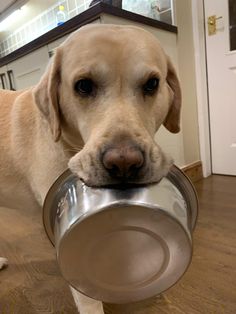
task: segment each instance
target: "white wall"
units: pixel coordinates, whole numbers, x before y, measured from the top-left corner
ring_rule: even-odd
[[[181,0],[176,2],[176,15],[178,30],[177,42],[178,50],[178,55],[179,75],[181,83],[183,99],[182,114],[182,124],[184,148],[184,156],[186,164],[190,164],[196,161],[200,160],[199,135],[198,114],[197,97],[196,82],[195,59],[193,35],[192,14],[191,0]]]
[[[211,166],[210,134],[209,125],[209,114],[208,101],[207,78],[206,56],[205,37],[205,32],[204,23],[205,21],[203,0],[192,0],[192,17],[193,25],[194,47],[195,64],[196,74],[196,84],[197,92],[198,112],[199,136],[200,148],[200,152],[202,163],[203,168],[203,172],[204,178],[208,176],[212,173]]]

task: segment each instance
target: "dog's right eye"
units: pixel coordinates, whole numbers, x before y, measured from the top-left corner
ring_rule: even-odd
[[[82,96],[91,96],[95,89],[95,85],[93,81],[90,79],[82,79],[78,81],[77,81],[74,86],[75,91]]]
[[[158,88],[159,84],[159,79],[155,77],[151,77],[151,79],[150,77],[144,85],[143,88],[143,92],[148,95],[152,95]]]

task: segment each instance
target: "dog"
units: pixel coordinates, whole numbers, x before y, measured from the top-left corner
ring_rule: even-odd
[[[45,73],[37,85],[26,90],[18,91],[0,91],[0,106],[1,110],[0,121],[0,206],[20,208],[25,205],[41,209],[48,190],[58,176],[69,167],[88,186],[100,186],[127,183],[144,184],[158,181],[167,174],[173,162],[171,158],[165,154],[154,140],[154,135],[162,124],[172,133],[177,133],[180,129],[181,89],[174,67],[158,41],[153,35],[142,29],[131,26],[99,25],[90,24],[81,28],[70,36],[56,51]],[[81,314],[103,314],[102,303],[82,295],[71,288]],[[2,264],[6,264],[6,259],[1,259]]]

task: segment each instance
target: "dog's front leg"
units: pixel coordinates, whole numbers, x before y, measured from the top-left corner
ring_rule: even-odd
[[[98,301],[90,298],[80,293],[76,290],[74,288],[70,287],[75,302],[80,314],[104,314],[103,305],[101,301]]]

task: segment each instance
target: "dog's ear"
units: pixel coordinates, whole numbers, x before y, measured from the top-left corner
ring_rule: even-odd
[[[58,94],[58,90],[60,82],[61,53],[60,49],[58,48],[55,53],[49,65],[47,70],[41,79],[38,85],[33,89],[34,99],[37,106],[43,115],[49,123],[53,138],[55,142],[59,140],[61,134],[59,105]]]
[[[172,92],[172,94],[170,98],[169,111],[163,124],[170,132],[174,133],[178,133],[180,130],[180,120],[181,98],[181,90],[179,81],[174,67],[168,56],[167,59],[167,63],[168,69],[167,76],[166,80],[168,85]]]

